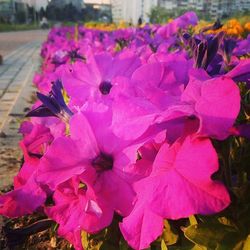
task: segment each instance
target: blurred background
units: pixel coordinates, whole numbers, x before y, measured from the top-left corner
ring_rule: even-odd
[[[70,24],[70,22],[91,22],[89,21],[109,23],[122,21],[132,25],[138,24],[139,18],[142,23],[163,23],[174,17],[178,16],[187,10],[195,10],[199,17],[207,21],[214,20],[218,18],[224,18],[235,17],[245,15],[249,16],[250,10],[250,0],[0,0],[0,31],[9,30],[27,29],[43,27],[44,28],[59,22],[66,24]]]

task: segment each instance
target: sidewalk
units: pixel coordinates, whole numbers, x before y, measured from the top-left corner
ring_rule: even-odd
[[[37,41],[41,42],[45,40],[49,31],[47,30],[30,30],[28,31],[16,31],[4,32],[0,32],[0,53],[4,58],[9,55],[12,51],[17,50],[19,47],[24,45],[32,41]]]
[[[19,126],[27,111],[27,108],[31,106],[30,99],[35,90],[32,86],[32,80],[34,73],[39,68],[39,55],[41,42],[36,41],[30,42],[20,47],[5,57],[3,65],[0,66],[0,189],[13,183],[13,178],[16,174],[21,164],[22,154],[17,143],[20,141],[21,137],[18,133]]]

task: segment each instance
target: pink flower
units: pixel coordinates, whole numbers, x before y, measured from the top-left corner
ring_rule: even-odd
[[[230,134],[229,130],[233,125],[239,113],[240,109],[240,94],[239,89],[232,79],[223,76],[215,78],[206,80],[200,80],[196,78],[192,78],[183,93],[182,98],[183,103],[189,104],[193,109],[193,115],[199,118],[200,122],[200,126],[197,132],[202,135],[209,136],[221,140],[227,138]]]
[[[120,228],[125,238],[132,247],[137,250],[147,248],[151,242],[161,235],[163,227],[163,219],[177,219],[187,217],[193,214],[211,214],[221,211],[229,205],[230,199],[226,189],[220,182],[211,180],[211,175],[218,170],[218,160],[217,155],[209,139],[203,138],[197,138],[193,136],[189,136],[184,139],[179,140],[171,146],[167,144],[163,144],[158,153],[153,164],[153,169],[150,176],[139,181],[134,185],[137,195],[137,200],[133,210],[130,215],[126,217],[120,225]]]
[[[127,173],[123,170],[128,166],[135,163],[137,156],[137,149],[140,145],[134,145],[129,141],[125,141],[116,137],[108,126],[109,122],[110,124],[108,111],[104,111],[99,114],[92,112],[88,113],[86,110],[86,116],[81,113],[75,115],[71,118],[70,125],[70,137],[65,137],[57,138],[51,145],[45,155],[41,158],[37,180],[42,184],[47,184],[52,190],[56,190],[60,184],[73,178],[80,176],[84,183],[88,183],[95,192],[96,197],[100,196],[106,199],[112,212],[115,211],[122,215],[128,215],[132,208],[132,204],[134,197],[134,192],[131,185],[135,177],[131,173]],[[94,172],[90,179],[89,172]],[[98,122],[102,118],[102,123]]]
[[[80,183],[80,178],[73,178],[68,181],[59,185],[54,194],[53,197],[55,204],[54,206],[46,208],[46,214],[59,224],[58,234],[65,238],[74,245],[75,249],[82,249],[81,238],[81,232],[83,231],[91,233],[94,233],[99,231],[107,226],[111,223],[113,215],[113,211],[114,210],[110,209],[108,201],[105,198],[105,196],[96,196],[94,192],[89,185]]]
[[[158,34],[165,38],[169,38],[171,36],[176,35],[176,34],[180,28],[186,28],[190,25],[196,25],[198,22],[198,18],[195,12],[189,11],[191,12],[187,12],[181,16],[175,19],[169,23],[164,26],[163,26],[158,29],[157,34]]]
[[[65,88],[67,92],[70,96],[72,98],[71,102],[76,105],[81,106],[88,100],[94,98],[94,100],[107,97],[113,90],[113,88],[118,88],[116,80],[117,77],[130,77],[136,68],[140,66],[140,62],[139,58],[132,53],[126,52],[120,54],[114,57],[108,52],[103,52],[103,53],[89,57],[89,60],[85,63],[77,62],[68,69],[64,69],[67,73],[63,75],[62,81]]]
[[[22,124],[20,131],[24,134],[24,139],[20,143],[20,147],[22,148],[24,156],[24,163],[21,168],[18,174],[14,179],[14,190],[0,196],[0,214],[10,217],[16,217],[25,215],[30,214],[42,205],[43,205],[46,199],[46,193],[42,187],[36,182],[35,177],[38,169],[39,159],[43,154],[49,144],[53,139],[49,129],[41,125],[34,125],[30,122],[26,122]]]

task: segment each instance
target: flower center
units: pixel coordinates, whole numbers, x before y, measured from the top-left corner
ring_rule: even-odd
[[[101,154],[99,155],[92,161],[92,165],[96,170],[98,172],[106,171],[107,170],[111,170],[113,167],[113,157],[109,155],[103,153],[99,153]]]
[[[108,95],[109,94],[112,87],[112,86],[111,82],[107,81],[103,81],[99,86],[99,88],[100,92],[104,95]]]

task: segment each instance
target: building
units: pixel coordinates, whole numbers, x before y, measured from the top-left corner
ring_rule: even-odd
[[[38,12],[42,7],[45,9],[49,1],[47,0],[23,0],[21,1],[29,5],[30,6],[34,7]]]
[[[114,22],[125,21],[129,23],[136,24],[137,24],[139,18],[141,17],[143,21],[147,22],[148,18],[148,14],[150,13],[151,8],[157,5],[159,1],[155,0],[125,0],[127,1],[121,0],[111,0],[112,15],[113,19]]]
[[[209,7],[208,9],[209,13],[212,18],[216,18],[220,17],[227,16],[230,14],[231,14],[232,8],[232,0],[211,0],[209,3]]]
[[[108,23],[112,22],[111,5],[107,3],[107,0],[104,4],[104,1],[100,2],[96,1],[94,1],[90,3],[90,1],[86,2],[84,2],[85,7],[83,11],[83,15],[85,19],[85,21],[93,20],[102,22],[107,23]]]
[[[234,0],[234,5],[233,3],[235,10],[239,11],[250,10],[250,0]]]
[[[17,21],[20,22],[25,22],[25,21],[27,18],[27,5],[20,0],[0,0],[0,22],[8,22],[13,23]]]
[[[195,10],[202,12],[205,14],[209,14],[212,18],[216,18],[220,17],[227,16],[236,11],[250,10],[250,0],[125,0],[111,0],[112,11],[113,21],[118,22],[122,20],[136,24],[140,16],[145,21],[147,21],[147,17],[149,12],[151,8],[155,6],[159,6],[171,11],[174,11],[178,9]]]
[[[177,1],[169,0],[159,0],[158,3],[160,6],[166,8],[168,10],[172,10],[177,8],[178,7],[178,3]]]
[[[49,5],[54,6],[57,8],[62,8],[66,5],[71,4],[79,10],[81,10],[84,6],[84,1],[82,0],[50,0],[49,3]]]

